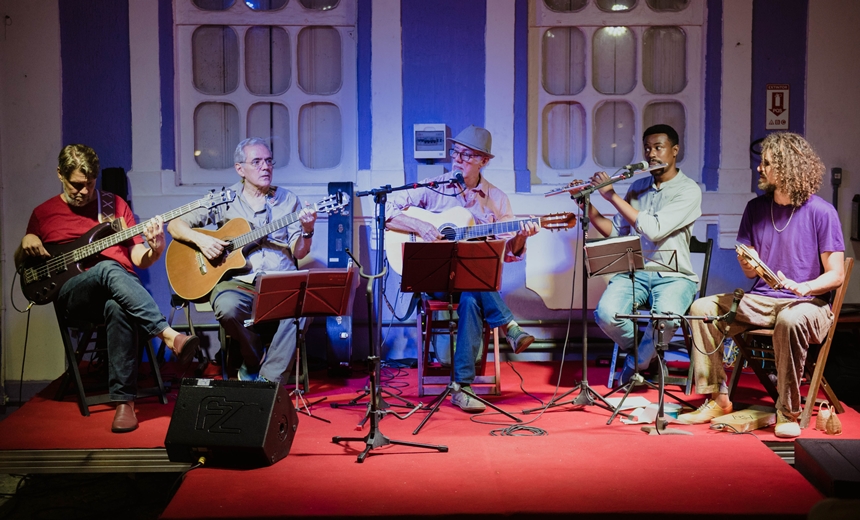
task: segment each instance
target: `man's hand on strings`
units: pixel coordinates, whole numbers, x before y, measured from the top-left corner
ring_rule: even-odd
[[[51,257],[50,253],[45,248],[40,238],[33,234],[28,234],[23,237],[21,244],[21,248],[26,255],[30,257]]]

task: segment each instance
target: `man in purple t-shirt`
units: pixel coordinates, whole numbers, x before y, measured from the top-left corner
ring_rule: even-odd
[[[782,287],[774,289],[758,276],[753,266],[742,257],[738,257],[740,266],[747,278],[756,278],[753,289],[740,300],[734,321],[728,326],[722,323],[691,322],[695,347],[692,353],[697,393],[712,395],[698,410],[678,417],[683,423],[699,424],[731,412],[722,357],[722,338],[755,328],[772,328],[778,391],[776,437],[798,437],[801,433],[797,419],[801,412],[800,382],[809,344],[822,343],[834,319],[828,303],[830,292],[840,287],[844,279],[844,242],[837,212],[833,206],[814,194],[820,188],[825,166],[803,136],[780,131],[767,136],[762,144],[759,187],[766,193],[750,201],[744,211],[737,238],[738,242],[750,248],[779,278]],[[699,299],[693,303],[690,314],[715,316],[726,313],[731,307],[733,294],[722,294]]]

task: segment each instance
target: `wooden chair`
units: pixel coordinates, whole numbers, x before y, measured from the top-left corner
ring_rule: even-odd
[[[76,322],[67,318],[62,308],[56,302],[54,306],[66,355],[67,369],[55,399],[62,400],[66,395],[69,385],[74,382],[76,389],[81,415],[89,416],[89,407],[94,405],[107,403],[111,401],[109,393],[92,395],[88,396],[84,387],[80,371],[81,363],[88,353],[92,358],[99,349],[103,352],[107,349],[103,324],[97,324]],[[168,404],[165,388],[158,365],[156,353],[151,341],[144,337],[140,337],[139,341],[144,348],[139,350],[141,358],[145,348],[150,364],[152,376],[155,380],[156,386],[147,388],[139,388],[137,392],[137,399],[141,398],[155,396],[160,398],[162,404]],[[96,350],[87,348],[95,342]]]
[[[819,388],[823,390],[829,402],[834,405],[838,413],[844,413],[844,408],[824,377],[824,372],[832,341],[837,327],[837,323],[847,289],[854,262],[854,258],[846,258],[844,265],[845,276],[842,286],[836,290],[831,307],[834,316],[834,320],[824,341],[817,349],[817,354],[812,344],[810,346],[803,375],[809,385],[801,417],[800,424],[802,428],[808,426],[818,396]],[[729,395],[731,399],[737,386],[744,359],[752,369],[775,403],[778,398],[778,391],[770,378],[766,365],[774,360],[772,343],[773,329],[755,329],[733,336],[739,352],[739,357],[732,372],[729,385]]]
[[[441,334],[449,335],[448,301],[436,300],[423,296],[419,305],[419,313],[416,319],[417,337],[421,343],[421,350],[418,354],[418,396],[437,395],[443,392],[445,387],[451,382],[451,368],[443,368],[439,363],[431,363],[430,354],[433,336]],[[476,365],[476,379],[471,383],[474,393],[482,395],[501,395],[498,327],[491,330],[485,321],[484,326],[484,346],[480,357]],[[493,375],[484,375],[491,336],[493,340],[494,364]],[[453,311],[457,310],[458,304],[453,304]],[[456,328],[457,317],[453,320]]]
[[[689,244],[691,254],[703,254],[702,269],[700,276],[699,288],[696,298],[707,296],[707,289],[711,257],[713,248],[713,239],[708,238],[705,242],[698,240],[695,236],[691,236]],[[691,361],[686,371],[679,371],[670,367],[669,373],[664,380],[664,384],[684,387],[686,396],[691,394],[693,375],[693,366]],[[613,351],[607,387],[613,388],[616,377],[616,367],[620,348],[616,344]],[[692,337],[686,322],[682,320],[680,328],[683,334],[684,346],[689,356],[693,354]]]

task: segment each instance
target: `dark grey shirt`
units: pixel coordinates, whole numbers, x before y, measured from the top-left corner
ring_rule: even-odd
[[[252,230],[262,227],[301,210],[301,202],[295,194],[283,188],[271,186],[264,207],[261,211],[254,211],[243,195],[243,182],[239,181],[229,188],[237,193],[235,200],[227,206],[219,206],[211,210],[199,209],[180,218],[193,227],[201,227],[209,225],[222,226],[225,222],[237,218],[245,219],[249,223]],[[252,246],[246,253],[250,273],[235,278],[252,283],[254,276],[260,272],[272,272],[296,270],[292,249],[301,232],[301,223],[296,219],[293,223],[274,231],[261,240],[258,245]]]

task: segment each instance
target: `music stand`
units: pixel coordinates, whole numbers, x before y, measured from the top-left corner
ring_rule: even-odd
[[[401,284],[403,292],[424,292],[431,293],[444,292],[448,294],[449,346],[452,361],[451,380],[443,392],[437,396],[427,405],[431,409],[412,434],[416,435],[437,410],[446,397],[453,391],[459,391],[460,387],[454,380],[453,355],[454,342],[453,301],[453,293],[499,291],[501,285],[502,263],[505,242],[501,240],[467,241],[413,242],[404,244],[404,264]],[[522,421],[493,404],[474,394],[477,400],[518,422]]]
[[[633,357],[634,355],[634,373],[628,382],[606,394],[604,399],[624,389],[624,394],[606,424],[611,423],[622,408],[622,404],[634,387],[644,385],[658,391],[661,411],[665,393],[685,406],[692,407],[689,403],[670,392],[665,391],[663,353],[668,347],[668,343],[665,339],[666,327],[666,321],[676,317],[650,313],[646,314],[638,314],[638,306],[635,301],[635,271],[644,269],[644,258],[640,249],[638,255],[643,261],[635,265],[628,260],[627,264],[633,298],[632,314],[616,314],[616,319],[629,319],[634,321],[644,319],[656,322],[656,328],[658,332],[655,350],[657,354],[660,374],[657,385],[643,378],[639,371],[638,360],[638,334],[634,327]],[[667,264],[651,258],[648,260],[658,266],[658,271],[678,273],[677,251],[656,250],[650,253],[672,252]],[[625,272],[623,269],[607,271],[600,274]],[[637,242],[640,238],[634,237]]]
[[[327,269],[305,270],[261,274],[256,279],[256,295],[252,309],[252,318],[246,322],[246,327],[269,321],[293,318],[296,328],[296,369],[295,380],[296,388],[289,394],[296,399],[295,408],[311,417],[330,423],[327,419],[312,415],[309,407],[323,401],[325,397],[309,404],[303,397],[303,392],[299,387],[300,341],[304,338],[300,325],[300,318],[305,317],[330,316],[341,316],[350,314],[356,287],[354,268],[349,267],[342,269]]]
[[[642,254],[641,242],[639,236],[625,236],[587,241],[583,249],[585,276],[582,283],[583,341],[583,378],[581,383],[544,406],[536,408],[523,410],[524,413],[570,404],[581,406],[593,404],[612,412],[612,418],[619,413],[620,407],[613,407],[608,401],[589,386],[587,378],[587,323],[586,319],[587,299],[586,293],[587,279],[595,275],[619,273],[628,271],[632,274],[635,270],[644,268],[644,260]],[[561,400],[577,390],[582,392],[575,399],[564,402]],[[634,342],[634,353],[637,346]],[[584,222],[583,227],[588,227]],[[585,215],[588,211],[586,206]]]

